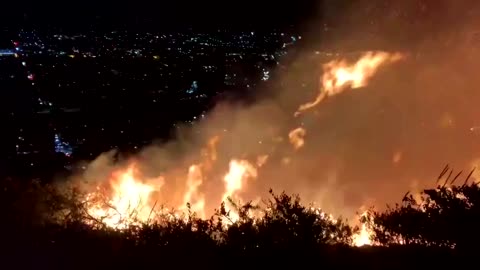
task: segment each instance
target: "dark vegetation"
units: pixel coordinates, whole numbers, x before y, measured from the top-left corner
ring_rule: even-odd
[[[455,185],[461,174],[452,177],[453,171],[446,167],[436,188],[424,190],[419,199],[407,193],[401,203],[382,212],[372,210],[362,219],[374,232],[373,240],[378,246],[357,248],[351,246],[353,233],[357,230],[341,220],[335,221],[320,211],[301,204],[299,197],[271,192],[271,197],[261,208],[248,203],[242,206],[235,206],[239,213],[240,219],[231,226],[225,226],[230,216],[223,204],[209,220],[202,220],[189,212],[184,219],[172,219],[167,215],[159,216],[156,222],[130,227],[124,230],[115,230],[104,226],[100,220],[95,220],[86,213],[84,204],[75,190],[61,193],[53,187],[36,182],[23,183],[8,179],[2,180],[0,192],[0,240],[2,265],[10,265],[18,269],[114,269],[118,267],[141,268],[162,268],[166,267],[187,268],[276,267],[280,266],[337,268],[342,267],[366,267],[376,269],[388,269],[461,266],[475,259],[477,243],[480,239],[480,187],[469,180],[471,173],[462,184]],[[261,218],[252,218],[251,211],[260,213]],[[442,178],[449,170],[449,177]]]

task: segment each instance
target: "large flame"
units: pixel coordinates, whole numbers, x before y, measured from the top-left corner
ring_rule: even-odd
[[[245,184],[248,179],[253,179],[257,177],[257,171],[255,167],[246,160],[232,160],[229,165],[229,169],[228,173],[224,176],[225,187],[225,191],[222,197],[222,201],[225,202],[225,209],[230,212],[230,217],[233,222],[238,219],[238,214],[230,207],[229,200],[235,203],[237,203],[240,199],[237,194],[237,193],[241,191]]]
[[[205,218],[205,199],[203,194],[198,190],[203,182],[203,175],[200,166],[196,165],[190,166],[187,178],[187,189],[185,193],[183,202],[184,206],[190,203],[190,210],[196,213],[200,218]],[[180,209],[184,209],[182,206]]]
[[[153,206],[150,196],[155,191],[159,191],[163,183],[163,177],[144,181],[140,181],[138,177],[138,173],[134,164],[132,164],[126,170],[114,172],[111,178],[108,182],[109,185],[104,190],[98,189],[96,193],[87,194],[88,211],[90,215],[95,219],[102,222],[109,227],[121,228],[129,225],[148,221],[152,214]],[[105,198],[105,194],[111,194],[109,197]]]
[[[326,97],[336,95],[344,91],[348,86],[353,89],[363,87],[367,85],[369,80],[378,70],[381,65],[398,61],[402,59],[403,55],[399,53],[375,52],[366,52],[360,59],[354,63],[349,65],[346,60],[334,60],[323,65],[323,74],[320,79],[320,92],[314,101],[301,105],[295,114],[295,116],[306,110],[313,108],[322,102]]]
[[[367,245],[372,245],[372,239],[371,241],[372,236],[372,232],[371,231],[365,223],[362,223],[360,227],[358,232],[354,235],[353,240],[353,245],[359,247]],[[368,212],[366,211],[361,214],[361,217],[365,216]]]
[[[108,187],[104,189],[97,188],[96,192],[93,192],[87,195],[88,214],[96,220],[101,222],[110,227],[120,229],[133,225],[143,223],[147,223],[154,218],[156,202],[152,196],[154,192],[159,191],[165,180],[163,177],[148,180],[144,180],[141,175],[136,169],[135,165],[131,164],[127,169],[114,172],[108,182]],[[240,194],[249,179],[255,179],[257,176],[257,169],[253,164],[246,160],[239,160],[233,159],[230,162],[228,171],[223,178],[225,185],[225,190],[222,196],[222,200],[225,204],[225,208],[229,213],[229,217],[233,223],[238,219],[238,214],[231,206],[231,202],[235,203],[241,203],[242,201]],[[189,210],[195,213],[201,218],[205,218],[205,196],[199,189],[203,182],[202,165],[191,165],[186,176],[186,188],[183,198],[183,204],[178,207],[178,211],[183,212]],[[265,162],[266,157],[262,156],[260,161]],[[191,206],[187,209],[187,204]]]

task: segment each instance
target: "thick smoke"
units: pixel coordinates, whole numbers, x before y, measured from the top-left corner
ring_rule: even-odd
[[[189,165],[202,162],[202,150],[213,136],[221,137],[217,146],[217,159],[200,188],[207,200],[206,210],[212,210],[219,206],[224,186],[222,179],[231,158],[244,158],[254,162],[259,155],[270,155],[266,165],[259,169],[258,179],[247,181],[243,196],[245,200],[264,197],[269,188],[290,193],[299,193],[306,202],[315,201],[317,205],[334,214],[350,217],[363,205],[381,206],[399,200],[406,191],[434,185],[437,176],[447,162],[457,169],[471,170],[473,160],[480,160],[480,128],[471,128],[480,125],[480,92],[477,88],[480,80],[476,74],[480,67],[480,56],[473,38],[478,26],[471,11],[479,6],[470,1],[411,1],[357,1],[353,4],[345,4],[330,17],[324,15],[321,23],[314,23],[318,37],[287,66],[278,69],[267,98],[263,97],[253,105],[219,104],[208,116],[193,127],[184,127],[178,132],[175,140],[161,145],[151,145],[134,158],[144,174],[149,177],[164,176],[164,184],[156,199],[178,207],[184,192]],[[352,90],[328,99],[315,109],[295,119],[293,114],[300,104],[312,100],[317,93],[322,62],[341,57],[356,58],[358,54],[345,52],[380,49],[387,51],[401,51],[409,56],[404,62],[380,69],[367,87]],[[106,153],[92,163],[81,178],[96,182],[107,178],[110,172],[123,164],[114,162],[114,154]],[[301,125],[306,129],[305,145],[296,151],[288,141],[288,132]],[[322,9],[325,13],[343,1],[324,2]],[[330,55],[315,52],[315,47],[334,52]]]
[[[337,185],[334,189],[342,191],[345,205],[361,205],[365,201],[375,200],[377,205],[383,205],[387,202],[398,201],[406,191],[434,185],[440,171],[447,162],[459,170],[471,170],[472,160],[478,157],[479,135],[472,127],[478,124],[478,111],[476,103],[480,95],[476,88],[479,82],[475,73],[479,66],[478,38],[476,38],[480,26],[477,15],[480,10],[479,1],[331,1],[324,6],[325,14],[322,25],[329,30],[319,36],[318,46],[336,52],[349,52],[357,50],[375,50],[400,51],[408,54],[408,59],[400,64],[380,70],[367,87],[339,95],[320,105],[314,125],[308,127],[309,134],[306,144],[313,156],[320,156],[317,161],[336,173]],[[344,11],[339,13],[327,11],[340,6]]]

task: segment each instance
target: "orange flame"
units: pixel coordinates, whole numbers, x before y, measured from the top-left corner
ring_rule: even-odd
[[[190,166],[187,178],[187,190],[184,196],[184,200],[183,205],[180,209],[184,209],[183,207],[190,203],[191,210],[196,213],[202,218],[205,218],[205,200],[203,195],[198,190],[203,181],[203,177],[202,172],[200,166],[196,165]],[[197,201],[192,204],[193,200]]]
[[[117,172],[113,174],[109,182],[109,189],[112,195],[110,199],[103,200],[99,201],[98,193],[92,193],[87,195],[87,199],[94,199],[92,200],[87,200],[88,205],[88,212],[92,217],[110,227],[118,228],[122,228],[132,224],[147,222],[151,216],[154,205],[151,201],[150,196],[155,191],[159,191],[163,183],[163,178],[161,177],[147,181],[139,181],[136,176],[136,166],[132,165],[124,171]]]
[[[361,227],[360,225],[360,229],[353,237],[353,245],[359,247],[367,245],[372,245],[372,241],[371,239],[373,234],[370,229],[369,229],[365,223],[362,223]],[[361,217],[366,215],[368,211],[366,211],[361,214]]]
[[[132,225],[148,222],[153,218],[156,203],[152,198],[153,193],[159,191],[164,182],[164,178],[160,177],[156,179],[145,180],[141,174],[136,170],[135,164],[132,164],[124,170],[117,170],[107,182],[107,190],[99,189],[87,195],[88,214],[95,219],[112,228],[122,229]],[[181,204],[178,208],[181,212],[186,212],[188,203],[191,210],[201,218],[205,218],[205,195],[199,190],[204,181],[205,175],[211,168],[213,163],[216,159],[216,144],[220,138],[213,137],[206,148],[202,150],[203,162],[190,166],[186,178],[186,185]],[[230,212],[230,216],[233,221],[238,219],[238,214],[228,205],[228,197],[236,202],[241,201],[239,194],[246,185],[246,181],[257,177],[257,168],[246,160],[238,160],[232,159],[229,165],[229,170],[224,177],[225,189],[221,200],[226,203],[226,210]],[[269,155],[262,155],[257,157],[257,166],[261,168],[266,162]]]
[[[235,195],[240,191],[241,191],[245,184],[245,181],[249,179],[253,179],[257,177],[257,171],[255,167],[246,160],[234,160],[236,159],[230,161],[229,169],[228,173],[224,176],[225,187],[225,191],[222,197],[222,201],[225,202],[225,209],[230,212],[230,218],[234,223],[238,218],[238,213],[235,213],[233,209],[229,206],[228,201],[229,198],[234,201],[238,199]]]
[[[369,80],[377,71],[380,66],[384,64],[396,62],[402,59],[403,55],[399,53],[375,52],[367,52],[356,62],[350,66],[345,60],[336,60],[326,63],[323,67],[324,72],[320,80],[321,87],[320,92],[316,99],[312,102],[301,105],[295,114],[295,116],[306,110],[310,109],[316,106],[329,96],[333,96],[342,92],[345,88],[349,86],[353,89],[363,87],[367,85]]]

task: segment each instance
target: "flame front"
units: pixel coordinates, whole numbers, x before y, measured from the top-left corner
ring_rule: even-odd
[[[109,186],[104,190],[99,189],[87,195],[88,213],[91,217],[109,227],[119,229],[124,229],[131,225],[138,225],[142,223],[147,223],[155,218],[155,212],[156,201],[153,201],[153,193],[159,191],[165,181],[163,177],[144,181],[133,163],[127,169],[118,171],[113,173],[111,178],[108,182]],[[225,185],[225,190],[222,196],[222,201],[225,202],[225,210],[229,213],[227,223],[231,223],[235,222],[239,219],[239,215],[231,205],[230,200],[235,203],[241,202],[240,192],[244,190],[248,180],[257,178],[258,174],[257,169],[253,164],[246,160],[242,160],[232,159],[229,164],[229,169],[223,178]],[[182,212],[187,211],[186,204],[190,204],[190,209],[202,218],[205,218],[205,196],[198,190],[203,182],[203,178],[201,165],[191,165],[188,171],[186,184],[187,184],[183,199],[183,204],[178,208]],[[353,245],[358,246],[371,245],[371,233],[365,224],[361,224],[360,231],[353,236]],[[335,221],[334,217],[329,215],[330,219]],[[176,217],[181,216],[179,212]],[[362,215],[366,215],[365,211]],[[105,194],[112,194],[109,196]]]
[[[150,182],[157,184],[155,185],[140,181],[136,177],[136,167],[132,164],[124,171],[115,172],[108,183],[107,191],[92,193],[87,195],[88,212],[93,218],[102,222],[109,227],[120,228],[133,224],[148,222],[154,206],[151,201],[150,197],[153,192],[159,190],[163,184],[163,178],[154,179]],[[111,193],[110,198],[104,198],[104,193]]]

